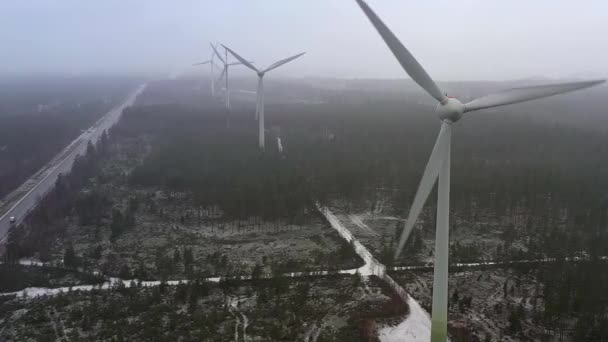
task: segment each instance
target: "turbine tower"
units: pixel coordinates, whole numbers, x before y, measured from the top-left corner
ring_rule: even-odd
[[[221,45],[244,65],[256,72],[258,76],[258,81],[256,107],[256,119],[258,119],[259,137],[259,146],[263,151],[265,147],[265,140],[264,103],[264,87],[263,82],[265,73],[296,59],[305,54],[304,52],[281,60],[274,63],[265,69],[260,70],[247,61],[242,57],[232,50],[224,45]]]
[[[559,94],[593,86],[605,82],[604,80],[551,84],[510,89],[476,99],[464,104],[455,98],[446,96],[407,49],[363,0],[355,0],[358,4],[390,49],[408,75],[429,94],[439,102],[436,109],[441,125],[438,136],[418,188],[394,257],[399,256],[412,229],[438,177],[438,194],[433,289],[431,342],[445,342],[447,338],[448,256],[449,252],[449,210],[451,147],[451,135],[452,125],[463,117],[463,114],[473,111],[526,101]]]

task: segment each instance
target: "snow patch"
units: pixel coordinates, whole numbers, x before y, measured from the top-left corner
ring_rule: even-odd
[[[407,301],[409,306],[410,312],[407,318],[398,325],[394,327],[385,326],[379,329],[378,334],[380,341],[385,342],[423,341],[430,341],[431,322],[429,314],[421,308],[418,302],[411,298],[411,295]]]

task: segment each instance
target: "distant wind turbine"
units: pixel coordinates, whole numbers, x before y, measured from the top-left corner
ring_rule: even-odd
[[[244,63],[240,62],[228,63],[228,53],[226,50],[226,55],[224,59],[218,51],[216,47],[210,44],[215,54],[224,66],[220,75],[219,80],[220,82],[224,77],[225,81],[225,105],[227,110],[230,110],[230,94],[228,84],[228,74],[229,66],[240,65]],[[254,62],[248,61],[246,62],[250,64]]]
[[[211,95],[215,97],[215,89],[214,68],[216,65],[215,66],[214,61],[215,55],[214,50],[212,50],[210,59],[206,61],[193,64],[193,66],[197,66],[201,65],[210,64],[210,81]],[[210,44],[212,48],[217,47],[218,43],[214,46],[211,42]]]
[[[358,4],[390,49],[408,75],[429,94],[438,101],[436,111],[439,118],[442,123],[439,134],[424,172],[396,251],[395,258],[399,256],[412,229],[438,177],[438,191],[433,289],[431,341],[436,342],[445,342],[447,338],[448,256],[449,252],[449,206],[450,184],[451,144],[451,134],[452,124],[461,119],[464,113],[551,96],[597,85],[606,81],[600,80],[552,84],[517,88],[507,90],[473,100],[464,104],[455,98],[449,97],[441,90],[407,49],[363,0],[356,0]]]
[[[211,80],[211,91],[212,97],[214,94],[214,82],[213,67],[212,60],[207,60],[207,61],[195,63],[191,65],[193,66],[197,66],[209,64],[211,65],[211,72],[210,76]]]
[[[257,73],[258,77],[257,97],[256,106],[256,118],[258,119],[259,135],[259,145],[260,149],[264,150],[265,141],[264,104],[264,90],[263,81],[265,73],[300,57],[306,53],[301,53],[285,59],[275,62],[265,69],[260,70],[247,61],[242,57],[232,50],[224,45],[221,45],[244,65]]]

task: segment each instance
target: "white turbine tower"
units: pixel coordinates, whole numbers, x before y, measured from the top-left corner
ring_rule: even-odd
[[[266,72],[270,71],[298,58],[306,53],[301,53],[279,61],[275,62],[265,69],[260,70],[254,66],[228,47],[221,45],[244,65],[256,72],[258,76],[258,80],[256,108],[256,119],[258,119],[259,135],[259,146],[263,151],[265,147],[265,140],[264,103],[264,89],[263,80]]]
[[[516,88],[507,90],[473,100],[464,104],[454,98],[445,95],[411,54],[366,3],[362,0],[355,0],[381,36],[406,72],[417,84],[438,101],[436,111],[439,118],[442,123],[439,134],[425,169],[411,208],[395,254],[398,257],[432,189],[437,178],[439,178],[436,229],[434,278],[433,287],[431,342],[445,342],[447,337],[448,258],[449,248],[449,213],[451,137],[452,124],[459,120],[464,114],[472,111],[531,100],[572,91],[593,86],[606,81],[602,80],[553,84]]]

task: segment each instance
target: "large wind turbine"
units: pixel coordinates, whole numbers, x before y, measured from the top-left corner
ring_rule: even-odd
[[[265,141],[264,104],[264,90],[263,81],[265,73],[300,57],[305,54],[304,52],[276,62],[265,69],[260,70],[247,61],[242,57],[232,50],[224,45],[221,45],[244,65],[256,72],[258,76],[257,98],[256,105],[256,118],[258,119],[259,135],[259,146],[263,151],[265,147]]]
[[[221,54],[217,51],[216,47],[210,44],[215,54],[224,66],[220,75],[219,80],[220,82],[224,77],[225,81],[225,105],[227,110],[230,110],[230,94],[228,84],[228,72],[229,66],[240,65],[244,63],[240,62],[228,63],[228,54],[227,50],[225,58],[221,56]],[[254,62],[248,61],[246,62],[250,64]]]
[[[436,229],[434,278],[433,289],[431,342],[445,342],[447,338],[447,304],[449,237],[449,213],[451,137],[452,124],[462,118],[463,114],[481,109],[494,107],[536,99],[572,91],[593,86],[606,81],[600,80],[543,85],[510,89],[473,100],[464,104],[455,98],[446,96],[407,49],[402,44],[390,30],[363,0],[355,0],[386,43],[408,75],[429,94],[438,101],[436,112],[442,123],[439,134],[425,169],[411,208],[395,254],[398,257],[408,237],[437,178],[438,178],[438,195]]]

